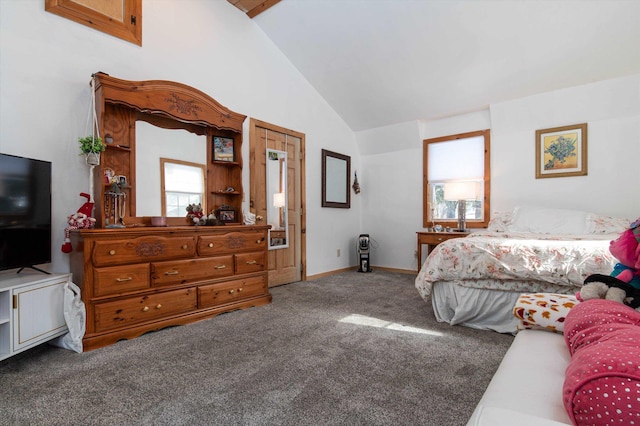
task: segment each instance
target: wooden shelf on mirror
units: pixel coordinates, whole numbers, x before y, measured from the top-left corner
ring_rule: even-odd
[[[241,195],[241,193],[237,191],[228,191],[221,190],[217,191],[212,191],[212,194],[219,195]]]
[[[116,144],[107,144],[109,143],[105,144],[105,145],[107,149],[118,150],[123,151],[127,151],[127,152],[131,151],[131,148],[129,146]]]
[[[234,166],[240,166],[240,163],[235,161],[224,161],[214,160],[213,159],[212,164],[218,165],[231,167]]]

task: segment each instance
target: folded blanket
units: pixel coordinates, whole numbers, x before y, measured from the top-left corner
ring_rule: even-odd
[[[563,332],[565,319],[570,309],[574,307],[578,302],[575,296],[562,294],[548,293],[529,293],[525,294],[521,294],[513,309],[514,316],[520,320],[517,325],[517,330],[528,329],[541,329],[561,333]]]

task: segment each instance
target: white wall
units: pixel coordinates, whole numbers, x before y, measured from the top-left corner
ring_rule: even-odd
[[[640,155],[640,75],[604,81],[587,85],[550,92],[491,106],[492,136],[492,210],[509,210],[517,205],[535,203],[543,205],[577,209],[634,219],[640,215],[640,186],[638,182],[638,159]],[[535,179],[535,130],[582,123],[588,123],[588,176]]]
[[[372,254],[372,265],[414,270],[415,232],[422,229],[422,139],[486,128],[492,128],[492,209],[507,209],[524,202],[592,210],[599,213],[635,218],[639,215],[640,187],[637,183],[637,160],[640,156],[640,74],[491,105],[487,110],[428,122],[410,122],[354,134],[252,21],[226,1],[196,0],[185,1],[157,0],[144,2],[143,44],[142,48],[44,11],[42,0],[0,0],[0,152],[53,161],[53,271],[68,271],[67,255],[60,252],[67,215],[76,210],[84,201],[77,195],[88,190],[88,169],[78,152],[77,138],[86,134],[90,95],[89,80],[92,73],[100,70],[119,78],[135,80],[164,79],[177,81],[200,89],[234,111],[306,134],[307,275],[313,275],[357,264],[355,242],[359,233],[369,233],[377,245]],[[535,180],[534,161],[534,130],[584,122],[589,122],[589,176]],[[351,195],[351,209],[321,208],[321,148],[352,156],[352,170],[357,172],[363,192]],[[248,166],[244,169],[244,188],[248,190]],[[248,159],[248,143],[245,139],[243,157]]]
[[[491,210],[509,210],[518,205],[526,204],[586,210],[601,214],[624,217],[632,220],[640,216],[640,186],[637,182],[640,153],[640,74],[556,91],[492,105],[486,110],[444,119],[420,123],[420,132],[412,131],[417,125],[413,122],[356,133],[361,150],[362,198],[362,229],[379,242],[371,264],[402,269],[416,269],[416,231],[422,230],[422,139],[491,128]],[[588,122],[588,176],[535,179],[535,130],[574,124]]]
[[[134,45],[45,11],[43,0],[0,0],[0,152],[53,161],[53,262],[49,269],[59,272],[69,271],[68,256],[60,252],[67,215],[75,211],[84,201],[77,195],[88,190],[88,169],[78,152],[77,138],[88,134],[87,116],[90,103],[89,79],[93,72],[102,71],[118,78],[133,80],[161,79],[177,81],[202,90],[233,111],[306,134],[307,199],[307,273],[311,275],[355,264],[355,255],[336,257],[336,247],[347,253],[352,246],[352,235],[360,226],[360,202],[354,201],[350,210],[321,208],[320,153],[323,148],[349,155],[357,165],[359,158],[354,134],[253,22],[227,1],[195,0],[186,1],[164,0],[145,1],[143,5],[143,47]],[[244,167],[244,189],[248,190],[248,167]],[[243,157],[248,160],[248,140],[246,131]]]

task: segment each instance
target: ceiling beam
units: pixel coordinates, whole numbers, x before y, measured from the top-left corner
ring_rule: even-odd
[[[230,3],[241,10],[246,13],[249,18],[253,18],[276,4],[282,0],[226,0]]]

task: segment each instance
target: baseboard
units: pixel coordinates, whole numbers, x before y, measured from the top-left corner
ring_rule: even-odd
[[[411,275],[417,275],[417,272],[414,270],[401,269],[397,268],[393,268],[377,266],[373,265],[375,266],[372,266],[373,271],[377,270],[381,270],[389,272],[399,273]]]
[[[307,278],[308,281],[317,279],[329,276],[338,274],[349,271],[357,270],[357,266],[351,266],[353,267],[349,267],[317,274],[313,275],[308,275]]]
[[[358,266],[351,266],[353,267],[344,268],[313,275],[307,276],[307,280],[309,281],[317,279],[350,271],[356,271],[358,268]],[[410,275],[416,275],[417,273],[416,271],[403,269],[383,267],[372,265],[372,271],[379,270],[390,272],[407,274]]]

